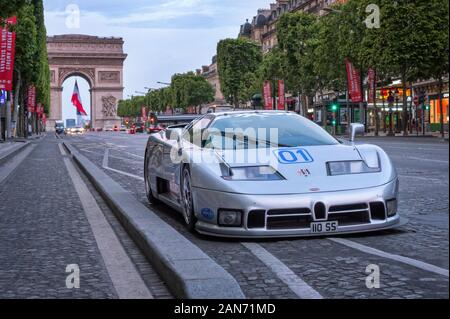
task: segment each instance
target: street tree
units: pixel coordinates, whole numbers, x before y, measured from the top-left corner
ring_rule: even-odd
[[[20,110],[21,123],[26,124],[21,120],[25,117],[24,109],[25,99],[28,85],[32,84],[37,82],[39,74],[39,61],[36,61],[36,53],[38,49],[37,44],[37,39],[36,20],[34,14],[34,9],[33,5],[29,3],[21,7],[18,13],[17,25],[15,29],[16,33],[16,51],[14,69],[14,94],[12,121],[16,123],[16,134],[18,129],[22,134],[23,127],[18,128],[19,108],[19,104],[22,106]]]
[[[219,42],[217,48],[217,56],[218,70],[222,92],[229,103],[232,103],[235,107],[239,107],[239,99],[243,97],[242,92],[243,89],[250,73],[255,73],[262,60],[262,55],[261,46],[255,42],[242,38],[236,39],[226,39]]]
[[[2,19],[10,17],[14,15],[17,15],[23,5],[25,5],[27,1],[25,0],[11,0],[3,1],[4,0],[0,1],[0,19]]]
[[[316,75],[314,72],[314,51],[317,44],[317,36],[318,32],[317,21],[317,16],[312,14],[302,12],[298,13],[284,13],[280,19],[277,26],[277,34],[280,48],[285,53],[288,66],[286,69],[286,85],[289,90],[294,92],[298,92],[306,98],[311,99],[315,93],[316,81]]]

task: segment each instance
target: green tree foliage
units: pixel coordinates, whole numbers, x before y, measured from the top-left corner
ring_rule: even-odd
[[[36,95],[37,102],[40,102],[45,107],[45,111],[48,115],[50,106],[50,72],[47,53],[47,45],[46,41],[47,35],[44,18],[44,9],[42,0],[33,0],[34,8],[34,14],[36,19],[37,41],[37,49],[35,57],[35,60],[38,61],[38,73],[36,83]]]
[[[177,74],[172,77],[171,91],[172,95],[172,99],[174,103],[174,107],[181,108],[185,110],[189,107],[196,107],[214,101],[214,90],[210,83],[203,77],[192,72],[189,72],[184,74]]]
[[[217,56],[218,70],[222,92],[229,103],[233,103],[236,107],[239,106],[239,99],[243,97],[242,91],[248,81],[249,74],[255,73],[259,66],[262,60],[262,53],[260,45],[246,39],[241,38],[237,39],[228,39],[220,41],[217,48]]]
[[[285,72],[286,76],[286,88],[294,92],[299,92],[305,96],[311,98],[315,94],[317,87],[317,77],[314,71],[315,53],[315,49],[317,45],[317,37],[318,33],[317,16],[312,14],[300,12],[298,13],[287,13],[282,15],[277,26],[277,34],[280,48],[285,54],[288,67]]]
[[[28,1],[25,0],[4,0],[0,1],[0,19],[2,19],[17,15],[22,6]]]

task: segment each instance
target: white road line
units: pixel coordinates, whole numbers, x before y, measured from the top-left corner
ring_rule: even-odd
[[[261,246],[255,243],[243,243],[241,244],[250,250],[253,254],[276,274],[278,278],[284,282],[299,298],[304,299],[323,299],[319,292],[315,290],[294,273],[291,269]]]
[[[107,147],[105,150],[103,159],[102,164],[103,167],[106,168],[110,165],[108,165],[109,161],[109,150]]]
[[[366,253],[393,260],[430,272],[438,274],[449,278],[449,270],[436,266],[417,260],[411,258],[393,254],[389,253],[367,246],[346,239],[340,238],[329,238],[329,240]]]
[[[426,161],[440,163],[448,164],[449,162],[448,160],[444,161],[445,160],[440,160],[428,159],[417,157],[411,157],[409,156],[406,158],[410,159],[422,161]]]
[[[104,169],[120,174],[136,179],[142,181],[144,181],[144,178],[140,176],[135,175],[125,172],[108,167],[103,167]]]
[[[153,299],[153,297],[125,251],[116,235],[106,219],[94,198],[69,159],[65,156],[64,162],[77,192],[90,225],[110,278],[120,299]],[[66,153],[61,147],[60,151]]]
[[[425,181],[429,181],[443,183],[447,182],[448,181],[438,179],[422,177],[417,176],[403,175],[397,175],[401,178],[405,178],[416,179]]]

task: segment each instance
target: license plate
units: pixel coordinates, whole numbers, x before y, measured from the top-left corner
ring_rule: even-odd
[[[328,233],[337,232],[338,228],[338,221],[331,221],[329,222],[317,222],[311,223],[311,233],[317,234]]]

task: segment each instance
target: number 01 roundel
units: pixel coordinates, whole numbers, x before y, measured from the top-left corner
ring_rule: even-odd
[[[283,164],[289,164],[306,163],[310,163],[314,161],[312,157],[307,150],[306,150],[302,148],[293,148],[291,149],[284,149],[275,151],[275,154],[278,159],[279,162]]]

